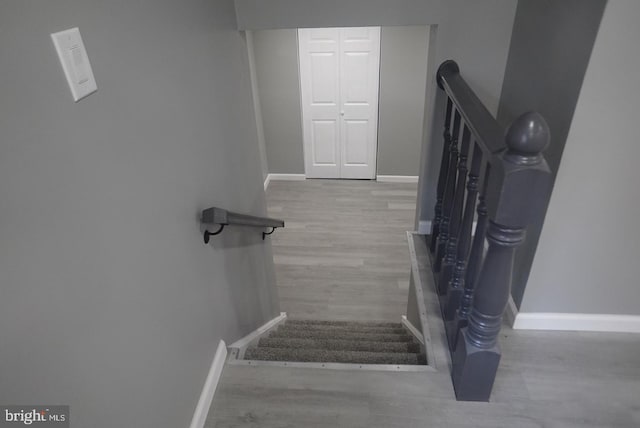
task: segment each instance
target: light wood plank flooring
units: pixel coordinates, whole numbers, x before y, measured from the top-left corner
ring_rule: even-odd
[[[503,355],[490,403],[456,402],[450,378],[450,361],[445,347],[444,328],[436,309],[428,314],[432,340],[438,365],[438,371],[420,373],[357,371],[226,365],[207,418],[206,428],[256,427],[409,428],[535,428],[625,428],[640,427],[640,335],[628,334],[515,331],[505,325],[499,337]],[[402,287],[384,289],[382,285],[407,279],[409,258],[407,253],[392,268],[383,255],[371,256],[371,261],[381,261],[383,268],[372,265],[388,278],[375,288],[367,288],[368,282],[350,282],[357,272],[342,278],[349,268],[356,269],[369,258],[369,247],[357,245],[380,220],[369,212],[386,204],[406,204],[410,202],[388,201],[389,197],[408,197],[413,188],[401,189],[370,183],[308,182],[302,183],[275,183],[269,192],[270,214],[285,213],[289,235],[281,234],[274,246],[275,256],[286,258],[277,265],[283,303],[283,309],[300,316],[321,317],[326,310],[330,317],[366,317],[373,312],[378,318],[395,317],[394,312],[404,313],[407,291]],[[321,213],[335,219],[341,217],[340,210],[328,215],[330,203],[339,203],[333,199],[355,198],[354,191],[363,194],[362,198],[382,197],[377,203],[363,202],[366,208],[361,211],[355,201],[353,210],[362,212],[359,218],[373,217],[368,228],[355,219],[348,220],[360,232],[352,240],[339,236],[335,238],[344,241],[334,254],[330,241],[321,231],[328,224]],[[314,253],[303,243],[310,232],[325,249],[323,262],[300,269],[291,260],[310,260]],[[323,264],[344,269],[338,277],[324,276],[336,286],[327,288],[322,281],[313,282],[312,273],[324,274]],[[339,288],[345,284],[363,293],[373,290],[381,301],[366,300],[366,305],[357,304],[358,298]],[[389,250],[405,253],[407,243],[399,236],[397,249],[395,234],[389,233]],[[398,234],[411,225],[412,214],[403,219],[395,212]],[[394,311],[389,311],[382,300],[395,293],[404,295],[391,303]],[[385,240],[369,241],[369,245],[387,245]],[[297,224],[301,233],[291,236]],[[341,308],[332,302],[346,302]],[[425,275],[426,281],[433,281],[431,276]],[[296,192],[285,192],[288,187]]]
[[[503,356],[490,403],[456,402],[447,370],[436,373],[408,373],[237,366],[226,365],[207,421],[206,428],[276,427],[397,428],[429,427],[434,428],[540,428],[638,428],[640,422],[640,336],[632,334],[618,334],[514,331],[505,326],[501,339]]]
[[[308,180],[304,181],[272,181],[266,191],[269,216],[285,219],[285,228],[278,230],[271,236],[281,309],[296,318],[341,320],[387,320],[397,322],[406,310],[410,266],[406,235],[406,230],[413,230],[417,189],[417,184],[382,183],[359,180]]]

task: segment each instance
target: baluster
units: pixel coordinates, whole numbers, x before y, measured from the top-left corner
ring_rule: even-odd
[[[455,256],[455,262],[453,272],[450,280],[448,284],[447,298],[443,309],[443,314],[445,322],[452,321],[461,302],[464,286],[464,279],[467,267],[467,261],[471,244],[471,235],[478,191],[478,184],[480,171],[482,164],[482,153],[480,148],[474,143],[473,150],[473,157],[467,185],[467,196],[464,211],[464,217],[458,235],[458,241]]]
[[[445,251],[442,260],[438,284],[446,288],[443,295],[446,295],[449,282],[452,276],[456,261],[456,257],[458,242],[458,236],[460,229],[464,204],[465,187],[467,176],[467,162],[470,144],[470,132],[467,126],[463,125],[462,139],[459,156],[457,182],[455,188],[453,202],[450,215],[449,234],[449,238],[445,246]],[[441,302],[443,307],[447,300],[445,297]]]
[[[544,119],[536,113],[528,113],[519,117],[509,128],[506,139],[507,150],[489,160],[497,168],[491,168],[485,196],[489,215],[489,221],[486,235],[489,244],[479,275],[467,326],[460,331],[455,349],[452,356],[452,377],[457,399],[488,402],[500,359],[500,352],[497,340],[504,311],[510,294],[515,252],[525,239],[526,225],[532,220],[527,216],[541,203],[541,199],[533,197],[549,187],[550,172],[541,154],[549,140],[549,131]]]
[[[484,196],[486,192],[486,178],[490,170],[489,165],[487,165],[483,189],[479,197],[477,209],[478,214],[476,228],[471,251],[469,255],[468,264],[464,281],[464,289],[459,309],[456,312],[455,318],[448,327],[449,346],[453,352],[458,340],[459,330],[467,325],[468,316],[470,311],[474,292],[477,281],[478,271],[483,255],[487,223],[487,209]]]
[[[457,170],[458,154],[458,143],[459,129],[461,121],[460,113],[456,110],[454,116],[454,123],[452,131],[452,137],[449,150],[449,163],[446,184],[444,189],[442,213],[442,217],[439,228],[439,232],[436,245],[433,268],[434,272],[439,272],[441,267],[441,262],[444,255],[445,246],[449,238],[449,228],[451,212],[454,196]],[[442,287],[438,283],[438,290],[440,294],[446,292],[446,287]]]
[[[442,217],[442,207],[444,191],[448,174],[449,158],[451,140],[450,125],[452,109],[452,100],[447,96],[446,115],[444,125],[444,133],[443,131],[444,143],[437,187],[437,199],[435,207],[435,216],[432,224],[430,248],[430,252],[434,253],[436,248],[436,242],[439,232],[439,227]]]

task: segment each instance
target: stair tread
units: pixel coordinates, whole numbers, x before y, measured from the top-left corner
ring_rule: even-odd
[[[412,342],[392,342],[362,341],[331,339],[313,339],[291,338],[273,338],[269,337],[260,339],[258,346],[270,348],[282,348],[327,350],[350,351],[378,352],[401,353],[420,353],[420,344]]]
[[[413,337],[407,334],[382,334],[362,332],[346,332],[327,330],[279,329],[269,335],[270,338],[290,338],[313,339],[335,339],[359,341],[394,342],[414,342]]]
[[[419,365],[426,365],[426,359],[423,354],[413,353],[390,353],[380,352],[346,351],[281,348],[253,347],[248,349],[245,355],[245,359],[251,360],[301,362],[336,363],[367,364]]]

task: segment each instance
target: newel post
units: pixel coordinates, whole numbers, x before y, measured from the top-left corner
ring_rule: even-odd
[[[452,358],[452,378],[458,400],[477,401],[489,401],[501,354],[497,340],[501,328],[502,316],[510,297],[515,251],[524,242],[527,226],[533,221],[529,213],[538,211],[536,207],[543,203],[550,184],[550,171],[541,153],[549,143],[549,129],[542,116],[536,113],[525,113],[513,122],[507,132],[506,139],[507,149],[489,159],[491,169],[487,178],[485,198],[489,219],[486,234],[488,248],[482,261],[470,311],[467,326],[460,331]]]

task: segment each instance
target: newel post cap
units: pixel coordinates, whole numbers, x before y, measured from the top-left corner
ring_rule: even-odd
[[[548,146],[550,139],[550,130],[544,118],[538,112],[528,112],[523,114],[513,121],[509,127],[506,134],[506,144],[508,148],[508,153],[519,156],[523,158],[538,159],[542,151]]]

